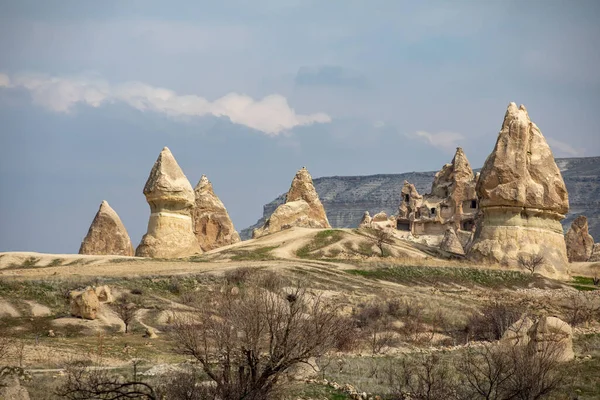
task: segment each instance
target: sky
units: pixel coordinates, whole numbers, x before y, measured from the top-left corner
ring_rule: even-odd
[[[123,220],[136,247],[146,230],[150,210],[141,191],[161,148],[168,145],[193,187],[206,173],[239,231],[252,224],[262,215],[262,206],[287,190],[296,171],[305,165],[314,177],[437,170],[450,161],[457,145],[463,147],[473,167],[480,167],[493,148],[508,102],[526,105],[531,117],[546,137],[556,157],[600,156],[600,2],[593,0],[412,1],[294,0],[153,1],[0,0],[0,251],[32,251],[56,253],[76,253],[102,200],[107,200]]]

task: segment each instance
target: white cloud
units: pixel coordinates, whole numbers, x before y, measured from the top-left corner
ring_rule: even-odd
[[[212,102],[198,95],[180,95],[171,90],[137,82],[112,85],[102,80],[83,77],[66,78],[37,75],[19,75],[10,80],[6,75],[0,74],[0,86],[7,86],[24,88],[30,92],[34,103],[55,112],[68,113],[79,103],[98,108],[101,104],[121,102],[142,111],[152,111],[174,117],[183,116],[201,116],[210,115],[229,118],[232,122],[258,130],[270,135],[276,135],[297,126],[331,122],[331,118],[327,114],[319,113],[305,115],[297,114],[289,105],[285,97],[275,94],[256,100],[246,95],[235,93],[230,93]]]
[[[7,74],[0,73],[0,87],[9,87],[10,85],[10,80]]]
[[[460,142],[466,138],[462,134],[455,132],[447,132],[431,133],[424,131],[418,131],[410,135],[406,135],[412,138],[417,138],[425,142],[434,147],[436,147],[453,154],[458,146]]]
[[[584,152],[575,148],[568,144],[552,138],[550,137],[546,137],[547,142],[551,147],[554,153],[560,156],[582,156]]]

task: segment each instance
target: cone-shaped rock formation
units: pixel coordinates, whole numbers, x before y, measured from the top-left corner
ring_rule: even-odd
[[[166,146],[161,152],[151,171],[143,191],[151,211],[147,232],[143,237],[136,251],[136,256],[166,258],[183,257],[202,252],[194,234],[190,212],[195,200],[194,193],[191,185],[168,148]]]
[[[82,242],[80,247],[79,254],[98,255],[109,255],[132,256],[134,255],[133,247],[127,231],[119,217],[106,201],[102,201],[98,211],[90,227],[86,236]]]
[[[590,260],[594,245],[594,238],[589,234],[589,230],[587,218],[580,214],[572,223],[570,228],[566,234],[565,237],[567,252],[569,262],[584,262]]]
[[[517,107],[515,103],[509,104],[494,150],[488,157],[482,169],[477,185],[477,192],[482,213],[469,254],[472,259],[516,266],[519,255],[542,255],[546,261],[541,273],[552,276],[565,275],[567,262],[565,240],[560,222],[568,211],[569,207],[567,190],[550,148],[540,130],[530,119],[524,106]]]
[[[192,210],[192,217],[194,229],[194,233],[203,251],[206,251],[239,242],[241,238],[235,229],[224,205],[221,201],[214,193],[212,185],[205,175],[203,175],[194,190],[195,194],[195,205]]]
[[[286,197],[286,203],[279,206],[273,213],[265,223],[264,226],[253,231],[253,238],[280,231],[294,226],[314,228],[331,228],[323,206],[314,187],[312,179],[307,169],[303,167],[296,173]]]
[[[448,227],[440,244],[440,249],[441,249],[447,252],[459,255],[465,255],[464,249],[455,231],[452,227]]]

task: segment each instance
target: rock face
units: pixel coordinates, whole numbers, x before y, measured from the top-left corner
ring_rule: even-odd
[[[194,204],[195,196],[191,185],[168,148],[166,146],[161,152],[151,171],[143,191],[151,211],[147,232],[143,237],[136,251],[136,255],[141,257],[166,258],[184,257],[202,252],[193,230],[190,212]]]
[[[235,229],[225,207],[221,201],[214,193],[212,185],[204,174],[194,190],[195,194],[195,204],[191,212],[192,217],[194,232],[199,244],[203,251],[208,251],[220,247],[236,243],[240,241],[239,235]]]
[[[558,318],[545,316],[535,321],[525,316],[509,327],[502,337],[501,341],[512,345],[517,345],[528,346],[532,352],[542,352],[554,356],[559,361],[569,361],[574,358],[573,345],[573,332],[571,326]]]
[[[464,249],[453,227],[447,227],[446,231],[442,240],[440,244],[440,248],[445,251],[451,253],[459,255],[465,255]]]
[[[253,238],[257,238],[267,234],[277,232],[295,226],[313,228],[331,228],[326,215],[324,208],[314,187],[312,179],[307,169],[303,167],[296,173],[286,197],[286,202],[278,207],[266,221],[263,227],[253,230]]]
[[[596,243],[593,247],[592,253],[589,259],[590,262],[596,262],[600,261],[600,243]]]
[[[534,351],[541,352],[556,351],[558,360],[561,361],[569,361],[574,359],[573,344],[573,332],[571,326],[567,323],[555,317],[541,317],[529,331],[530,340],[529,344]]]
[[[358,227],[361,228],[365,228],[370,227],[372,220],[369,211],[365,211],[365,212],[361,221]]]
[[[435,174],[430,193],[420,196],[415,186],[405,181],[401,194],[401,200],[398,210],[397,229],[411,232],[413,234],[443,235],[448,225],[456,230],[471,233],[474,228],[478,205],[475,188],[476,184],[476,178],[462,148],[457,148],[455,155],[451,163],[445,164],[439,172]]]
[[[541,254],[545,260],[545,265],[540,272],[546,275],[558,277],[566,275],[567,267],[566,247],[560,222],[569,210],[568,194],[559,169],[556,164],[552,153],[540,130],[530,119],[524,106],[517,107],[515,103],[511,103],[508,107],[494,150],[487,158],[477,184],[477,193],[479,197],[482,217],[478,224],[473,243],[469,251],[469,257],[474,260],[511,265],[517,265],[518,255],[534,255]]]
[[[112,303],[114,300],[114,296],[113,298],[111,290],[107,285],[104,285],[93,288],[100,303]]]
[[[100,255],[109,255],[132,256],[134,255],[133,247],[127,231],[119,217],[106,201],[102,201],[99,209],[90,227],[86,236],[82,242],[80,247],[79,254]]]
[[[100,302],[94,288],[90,287],[86,287],[84,290],[78,291],[72,291],[69,293],[70,307],[70,313],[74,316],[92,320],[96,319],[98,310],[100,306]]]
[[[569,262],[584,262],[589,260],[592,254],[594,243],[594,239],[589,233],[588,222],[585,216],[581,215],[574,220],[565,237],[567,252]]]

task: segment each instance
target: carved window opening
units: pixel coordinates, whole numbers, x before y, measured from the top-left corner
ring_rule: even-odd
[[[435,215],[436,211],[436,210],[435,208],[431,208],[430,211],[431,215]]]
[[[404,200],[407,202],[409,202],[409,194],[405,194],[404,196]]]
[[[476,209],[477,207],[477,201],[475,200],[471,200],[471,203],[470,208],[472,209]]]

